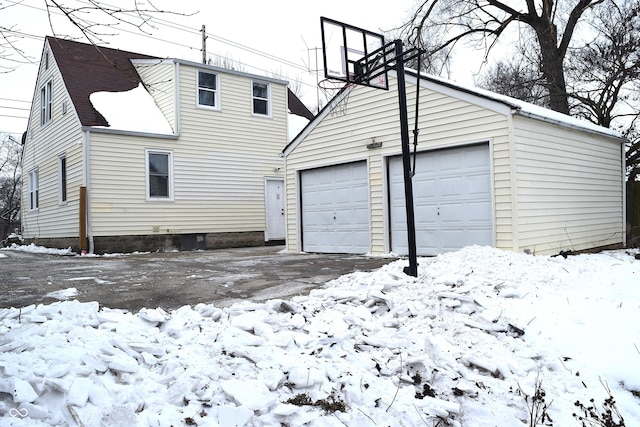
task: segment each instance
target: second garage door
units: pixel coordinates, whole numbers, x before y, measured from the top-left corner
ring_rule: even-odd
[[[459,249],[472,244],[493,245],[493,232],[489,145],[481,144],[473,146],[419,153],[416,158],[416,173],[413,180],[417,251],[419,255],[434,255]],[[399,254],[408,254],[406,218],[402,161],[401,157],[390,158],[389,165],[391,240],[392,251]]]
[[[366,161],[358,162],[308,170],[301,172],[302,226],[302,243],[303,251],[310,252],[337,253],[368,253],[370,248],[368,171]]]

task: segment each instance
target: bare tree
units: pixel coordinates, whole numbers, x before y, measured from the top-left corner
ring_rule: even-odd
[[[42,6],[46,10],[52,35],[57,37],[64,36],[59,29],[60,22],[56,18],[61,17],[63,22],[70,23],[76,38],[80,37],[93,44],[104,44],[107,37],[117,34],[119,28],[134,29],[144,34],[150,34],[157,29],[154,25],[153,18],[165,14],[185,16],[192,15],[158,8],[149,0],[130,0],[127,7],[114,6],[107,2],[99,0],[91,0],[84,2],[80,2],[72,0],[41,0]],[[34,61],[37,59],[28,57],[24,51],[20,49],[20,41],[25,38],[34,36],[21,32],[18,26],[8,27],[0,26],[0,73],[11,71],[21,63]],[[22,2],[8,3],[0,3],[0,11],[13,7],[20,7]]]
[[[590,25],[594,36],[578,49],[569,52],[566,68],[569,83],[568,91],[572,101],[571,113],[602,126],[610,128],[620,124],[623,118],[636,117],[640,111],[640,101],[637,97],[637,87],[640,80],[640,2],[627,0],[607,1],[594,12]]]
[[[610,0],[594,10],[588,25],[583,28],[581,43],[568,50],[565,65],[567,80],[567,91],[571,114],[604,127],[619,129],[630,141],[627,152],[627,163],[631,180],[635,179],[640,166],[637,125],[640,112],[640,100],[637,95],[640,89],[640,4],[630,0]],[[546,106],[540,90],[539,56],[520,49],[512,59],[500,61],[488,70],[478,82],[482,87],[540,105]]]
[[[486,72],[479,76],[475,81],[478,86],[495,92],[548,108],[549,106],[549,98],[541,74],[536,71],[540,68],[525,61],[520,56],[499,61],[488,68]]]
[[[627,177],[628,182],[640,181],[640,129],[639,116],[636,116],[636,120],[632,124],[623,134],[628,140],[626,155]]]
[[[207,64],[226,69],[238,71],[242,72],[246,72],[246,66],[239,60],[235,60],[232,54],[228,53],[226,54],[219,54],[209,55],[207,60]]]
[[[10,135],[5,134],[0,141],[0,237],[3,239],[19,226],[20,212],[21,188],[21,174],[22,144]]]
[[[586,13],[607,0],[579,0],[570,5],[568,1],[542,0],[538,1],[530,0],[509,1],[491,0],[427,0],[421,2],[417,9],[403,29],[407,41],[414,46],[423,46],[426,32],[433,32],[435,28],[439,34],[445,34],[437,49],[449,52],[460,42],[472,42],[482,47],[488,55],[499,39],[512,28],[520,30],[525,37],[532,33],[540,53],[540,71],[549,94],[549,106],[554,110],[569,114],[569,100],[566,88],[564,61],[576,31],[578,24]]]

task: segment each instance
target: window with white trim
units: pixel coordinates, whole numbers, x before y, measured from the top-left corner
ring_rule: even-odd
[[[270,83],[256,81],[252,81],[252,94],[253,110],[253,114],[258,115],[270,116],[271,112],[271,104],[270,100],[271,96]]]
[[[41,89],[41,126],[48,124],[52,118],[52,82],[50,79]]]
[[[161,150],[146,150],[147,178],[147,200],[163,200],[165,201],[173,199],[173,158],[172,152]]]
[[[204,71],[198,70],[198,106],[202,106],[210,108],[219,109],[219,81],[218,74]]]
[[[38,209],[39,205],[39,186],[38,169],[29,172],[29,210],[34,210]]]
[[[59,157],[58,167],[59,171],[59,201],[61,205],[67,202],[67,163],[66,154]]]

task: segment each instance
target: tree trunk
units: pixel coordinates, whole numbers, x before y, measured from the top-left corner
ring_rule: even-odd
[[[549,92],[550,108],[561,113],[569,114],[569,104],[563,63],[564,61],[564,54],[557,45],[557,33],[554,25],[546,22],[541,22],[533,26],[537,36],[541,51],[541,70],[547,87]]]

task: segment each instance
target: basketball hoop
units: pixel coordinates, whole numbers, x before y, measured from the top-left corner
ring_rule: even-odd
[[[346,115],[349,96],[355,84],[353,83],[346,83],[343,81],[329,78],[325,78],[318,83],[319,88],[325,96],[328,108],[332,117],[338,117]]]

